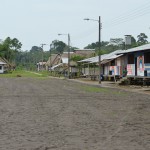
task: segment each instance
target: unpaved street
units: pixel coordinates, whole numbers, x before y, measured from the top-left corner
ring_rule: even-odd
[[[53,79],[19,78],[0,78],[0,150],[149,150],[150,146],[150,99],[149,95],[145,95],[127,92],[115,89],[93,87],[88,85],[73,82],[65,80]]]

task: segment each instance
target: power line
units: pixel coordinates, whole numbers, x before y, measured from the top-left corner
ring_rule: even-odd
[[[130,17],[127,17],[117,22],[113,22],[112,24],[108,25],[104,25],[104,28],[112,27],[118,25],[122,24],[123,23],[124,23],[135,20],[141,17],[150,13],[150,10],[146,11],[148,12],[142,12],[144,13],[134,15]]]
[[[150,13],[150,3],[148,0],[147,3],[144,4],[132,10],[122,14],[122,15],[119,16],[112,20],[105,23],[105,22],[103,23],[104,29],[107,28],[113,27],[117,25],[121,25],[120,24],[135,20],[136,19],[137,19],[145,15]],[[73,41],[77,39],[82,39],[86,37],[91,36],[91,34],[95,34],[97,31],[95,30],[98,30],[94,28],[96,27],[92,28],[87,31],[85,31],[79,35],[75,36],[73,39]]]
[[[139,7],[137,7],[137,8],[130,11],[124,13],[117,17],[116,17],[113,19],[105,23],[106,24],[112,24],[114,22],[119,22],[119,21],[134,15],[142,13],[144,11],[149,10],[150,6],[150,2],[149,2],[147,3],[146,3],[143,5]]]

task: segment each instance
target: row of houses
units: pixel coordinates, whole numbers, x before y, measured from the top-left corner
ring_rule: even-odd
[[[146,44],[141,46],[125,50],[118,50],[108,54],[101,55],[101,73],[105,76],[115,75],[122,76],[123,74],[123,70],[127,69],[127,76],[145,76],[150,77],[150,44]],[[84,59],[77,62],[70,62],[70,72],[79,72],[79,70],[85,75],[89,76],[95,74],[93,75],[97,75],[99,74],[98,67],[99,63],[99,59],[98,56],[93,57],[89,57],[90,56],[94,55],[94,50],[76,50],[76,52],[73,52],[69,55],[73,56],[76,55],[81,55],[85,56],[90,58],[88,58]],[[68,55],[67,53],[63,53],[62,55],[57,54],[59,55],[53,54],[46,63],[45,61],[44,63],[47,70],[50,69],[56,71],[60,71],[67,70],[68,68]],[[79,69],[78,65],[79,66],[81,67]]]
[[[123,70],[127,69],[127,76],[141,76],[141,77],[145,76],[150,77],[150,44],[146,44],[146,45],[141,46],[125,50],[118,50],[113,52],[109,54],[101,55],[101,70],[102,74],[106,76],[113,75],[117,75],[122,76],[123,74]],[[79,63],[97,64],[98,66],[98,60],[99,62],[98,56],[96,57],[94,57],[86,59],[79,61]],[[88,72],[83,72],[86,73]]]
[[[51,55],[48,60],[47,62],[41,62],[37,63],[37,69],[38,71],[43,70],[55,71],[60,72],[69,72],[67,71],[68,69],[68,52],[64,52],[63,54],[51,54]],[[95,49],[76,49],[72,52],[70,52],[70,58],[74,57],[75,56],[80,56],[84,58],[88,58],[94,56],[95,56]],[[78,65],[76,61],[70,60],[70,72],[78,72],[78,67],[77,67]]]

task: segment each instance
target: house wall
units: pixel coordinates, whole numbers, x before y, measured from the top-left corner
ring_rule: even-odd
[[[127,68],[128,74],[126,75],[131,76],[129,75],[136,76],[145,76],[145,71],[147,71],[147,76],[150,76],[150,63],[145,63],[144,52],[136,52],[131,54],[135,55],[134,56],[134,62],[131,64],[127,63]]]
[[[147,70],[147,76],[149,76],[150,78],[150,63],[148,63],[144,65],[145,70]]]
[[[76,67],[70,67],[70,72],[78,72],[80,70]]]
[[[105,64],[104,65],[104,75],[109,75],[109,63]]]
[[[89,75],[89,68],[82,68],[82,73],[86,75]]]
[[[109,62],[105,64],[104,65],[104,75],[111,75],[109,74],[111,70],[113,76],[114,75],[122,75],[123,68],[124,69],[127,65],[127,56],[122,56],[117,58],[116,57],[115,62],[113,66],[111,62]]]
[[[0,65],[0,73],[4,73],[4,66],[2,65]]]
[[[135,64],[127,64],[127,76],[135,76]]]
[[[121,77],[123,75],[123,71],[126,67],[127,69],[128,60],[128,56],[126,55],[124,55],[120,57],[121,61],[120,72]]]

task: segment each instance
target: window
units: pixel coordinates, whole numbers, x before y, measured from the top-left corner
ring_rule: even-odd
[[[115,66],[115,59],[111,61],[111,66]]]
[[[0,70],[2,70],[2,66],[0,66]]]
[[[144,63],[150,63],[150,52],[146,52],[145,54],[144,52]]]
[[[128,54],[128,64],[134,64],[134,54]]]

